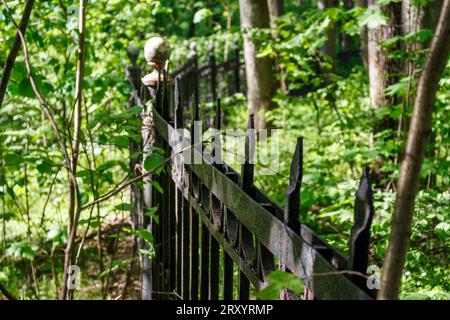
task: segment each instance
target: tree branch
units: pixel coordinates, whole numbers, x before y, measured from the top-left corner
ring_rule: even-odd
[[[12,294],[3,286],[1,282],[0,283],[0,292],[9,300],[17,300],[15,296]]]
[[[35,0],[27,0],[24,11],[21,19],[20,24],[17,28],[18,29],[16,37],[13,45],[9,53],[3,69],[3,73],[0,82],[0,110],[2,105],[6,92],[9,79],[18,54],[20,49],[21,42],[21,38],[20,34],[24,35],[26,31],[31,14],[32,10]]]

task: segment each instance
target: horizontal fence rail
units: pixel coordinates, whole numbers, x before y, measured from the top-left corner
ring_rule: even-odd
[[[366,286],[370,228],[373,215],[373,197],[367,168],[363,172],[355,201],[354,222],[349,241],[349,258],[343,256],[299,220],[303,157],[303,138],[298,139],[291,165],[285,208],[280,208],[254,185],[254,153],[257,133],[254,128],[253,114],[249,116],[243,149],[245,157],[239,173],[222,161],[220,135],[214,138],[217,148],[209,149],[203,141],[197,142],[194,122],[201,118],[202,81],[207,81],[206,92],[214,107],[212,118],[209,126],[220,132],[223,112],[217,90],[218,82],[231,94],[240,92],[240,77],[241,67],[237,45],[231,60],[216,65],[213,46],[206,65],[199,67],[196,51],[192,50],[188,62],[170,76],[163,70],[158,71],[157,83],[146,86],[139,84],[140,70],[136,63],[137,54],[130,54],[133,63],[127,67],[127,77],[133,89],[128,106],[143,105],[143,141],[141,145],[130,145],[130,152],[144,151],[142,158],[130,160],[132,167],[152,154],[154,146],[161,149],[169,160],[162,174],[150,176],[144,183],[144,188],[134,187],[131,193],[135,226],[146,228],[153,233],[155,255],[151,260],[145,256],[141,258],[143,291],[142,299],[249,299],[253,290],[259,290],[268,285],[267,276],[274,270],[282,270],[300,276],[305,286],[304,299],[371,299],[375,293]],[[158,207],[158,221],[145,215],[145,210]],[[291,299],[300,297],[285,290],[280,298]],[[204,150],[210,150],[208,155],[206,160]],[[140,248],[147,248],[140,242]],[[150,104],[144,102],[153,99]],[[187,155],[191,161],[185,161]]]

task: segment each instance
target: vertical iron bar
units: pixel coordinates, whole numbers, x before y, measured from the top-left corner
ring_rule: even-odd
[[[199,253],[199,225],[200,221],[199,216],[194,210],[192,206],[190,206],[190,228],[191,232],[190,237],[190,243],[191,249],[190,253],[191,257],[190,266],[190,277],[191,299],[196,301],[199,297]],[[191,46],[191,52],[193,67],[193,71],[195,76],[194,81],[194,98],[191,134],[192,152],[191,161],[195,162],[194,154],[195,132],[194,128],[195,121],[198,121],[199,117],[199,89],[198,60],[195,42]],[[200,198],[200,188],[198,179],[191,171],[190,176],[190,188],[191,194],[198,199]]]
[[[369,249],[370,234],[370,230],[374,213],[373,193],[369,176],[369,169],[365,168],[362,175],[357,193],[356,194],[354,213],[354,223],[351,232],[349,242],[349,261],[348,266],[350,270],[366,274],[367,270]],[[357,275],[352,275],[351,278],[355,284],[373,296],[376,294],[375,289],[371,292],[367,287],[365,278]]]
[[[190,216],[189,203],[184,198],[183,193],[183,189],[177,191],[177,205],[179,209],[178,214],[178,222],[180,226],[180,230],[178,234],[179,256],[180,258],[179,263],[179,293],[184,300],[190,299],[190,288],[189,284],[190,278],[190,241],[189,234],[190,230],[189,223]],[[180,81],[178,77],[176,77],[174,86],[175,92],[174,98],[175,102],[175,109],[174,113],[175,117],[175,129],[183,129],[184,125],[183,120],[183,107],[181,103]],[[186,178],[181,176],[180,187],[184,188],[184,183],[183,179]],[[184,166],[179,169],[184,170]]]
[[[201,275],[200,298],[202,300],[207,300],[209,297],[209,289],[210,283],[209,284],[210,277],[209,279],[210,247],[210,234],[208,229],[206,225],[201,221]],[[207,195],[206,188],[202,186],[201,199],[203,203],[205,211],[209,214],[209,198],[207,205],[204,201]]]
[[[187,204],[189,205],[190,221],[190,228],[191,232],[190,237],[190,260],[191,258],[190,265],[190,284],[191,292],[190,296],[191,300],[198,300],[199,278],[198,274],[199,270],[199,215],[195,212],[191,205]]]
[[[225,251],[224,253],[223,266],[223,299],[226,300],[232,300],[233,298],[233,261],[228,255]]]
[[[284,217],[285,221],[290,228],[298,234],[300,234],[300,194],[302,177],[303,153],[303,137],[298,137],[295,152],[291,164],[290,171],[289,184],[286,195],[286,203],[284,213]]]
[[[255,147],[254,122],[254,115],[250,113],[248,123],[248,130],[245,139],[245,161],[242,167],[242,176],[241,187],[246,193],[251,194],[252,192],[254,173],[254,166],[253,159]],[[253,235],[240,223],[239,245],[240,255],[246,260],[253,255],[254,257],[253,242]],[[239,291],[238,300],[249,300],[249,287],[250,289],[249,281],[241,270],[239,273]]]
[[[286,203],[284,211],[284,220],[287,226],[293,230],[296,233],[300,235],[300,195],[302,176],[303,154],[303,137],[298,137],[295,150],[291,163],[290,170],[289,185],[286,194]],[[288,289],[284,289],[281,293],[281,300],[299,300],[299,294],[295,293]],[[282,260],[279,263],[281,270],[287,271],[284,265]]]
[[[178,266],[176,262],[177,258],[177,248],[176,244],[177,236],[177,223],[176,219],[177,199],[176,192],[177,194],[177,187],[172,179],[173,165],[173,157],[170,162],[170,169],[168,173],[168,182],[170,193],[168,200],[169,208],[169,219],[170,223],[169,228],[169,232],[170,238],[169,243],[170,247],[169,254],[170,254],[169,261],[169,288],[170,292],[175,292],[177,287],[177,268]],[[166,95],[167,97],[167,107],[168,113],[167,117],[170,118],[172,113],[175,117],[175,107],[173,99],[173,85],[169,78],[165,81],[168,82],[168,91]],[[167,143],[168,151],[168,156],[171,157],[172,155],[172,147]],[[168,74],[166,71],[166,75],[168,78]]]
[[[219,244],[215,238],[210,233],[210,259],[209,298],[211,300],[218,300],[219,296],[219,278],[220,256],[220,249]],[[211,97],[213,104],[217,102],[216,115],[214,121],[214,126],[216,130],[220,130],[220,124],[221,120],[220,115],[220,102],[217,98],[216,87],[217,77],[216,70],[215,49],[213,43],[210,46],[210,53],[209,58],[211,70],[210,88],[211,92]],[[210,208],[212,221],[216,215],[221,216],[222,212],[216,212],[216,210],[222,210],[221,205],[217,198],[210,194]],[[219,141],[214,141],[212,149],[213,162],[216,157],[217,146],[221,146]],[[215,139],[220,139],[220,134],[216,134]]]

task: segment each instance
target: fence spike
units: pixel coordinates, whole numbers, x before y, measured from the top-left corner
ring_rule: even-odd
[[[222,116],[221,105],[221,99],[220,95],[217,99],[216,111],[215,124],[214,123],[215,129],[216,129],[220,131],[221,129]]]
[[[254,162],[255,138],[255,134],[254,130],[255,126],[254,119],[254,114],[249,114],[247,133],[245,137],[245,160],[242,166],[242,188],[245,192],[250,193],[253,183],[254,175]]]
[[[222,168],[223,161],[222,160],[221,134],[220,132],[221,128],[221,100],[220,95],[217,100],[216,111],[216,115],[214,121],[214,127],[215,131],[214,136],[214,140],[212,148],[212,154],[213,162],[218,168]]]
[[[300,234],[300,194],[302,178],[303,152],[303,137],[298,137],[295,152],[291,164],[290,171],[289,184],[286,195],[286,203],[284,211],[284,218],[287,225],[297,233]]]
[[[174,109],[175,125],[176,129],[184,128],[183,127],[183,108],[181,104],[180,85],[180,81],[178,76],[174,80]]]
[[[354,213],[354,223],[351,232],[349,242],[349,261],[348,266],[350,270],[360,272],[365,274],[367,269],[368,263],[369,244],[370,236],[370,230],[374,213],[373,196],[369,175],[369,169],[365,168],[362,175],[356,195]],[[354,281],[362,288],[365,288],[365,278],[358,276],[353,276]]]

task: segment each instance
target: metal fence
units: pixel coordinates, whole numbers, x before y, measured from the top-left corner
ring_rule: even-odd
[[[132,64],[127,67],[127,77],[133,89],[128,106],[143,105],[142,144],[132,143],[129,154],[138,154],[130,160],[132,170],[157,148],[162,149],[169,160],[161,174],[147,177],[142,185],[136,183],[131,192],[135,227],[146,228],[153,234],[155,255],[150,259],[144,255],[142,261],[142,299],[249,299],[252,295],[252,288],[259,290],[267,285],[267,275],[278,268],[301,277],[306,291],[299,296],[285,290],[281,298],[326,299],[371,299],[375,293],[367,288],[365,275],[368,262],[369,232],[373,214],[373,196],[367,170],[364,170],[355,199],[354,222],[349,241],[350,257],[344,257],[299,220],[303,154],[302,138],[298,139],[292,160],[285,208],[280,208],[253,184],[254,166],[251,158],[256,134],[252,115],[249,116],[244,148],[245,160],[239,173],[225,163],[217,162],[185,163],[179,149],[174,146],[173,141],[183,141],[193,159],[202,159],[202,147],[176,129],[193,132],[193,122],[204,116],[212,128],[221,129],[222,115],[217,89],[219,81],[223,92],[230,95],[241,91],[241,66],[238,50],[235,46],[234,57],[221,64],[216,64],[213,47],[207,65],[199,66],[197,54],[193,51],[187,63],[169,76],[162,70],[163,79],[159,76],[155,86],[142,86],[140,67],[136,64],[137,52],[129,51]],[[209,101],[213,107],[208,114],[199,107],[201,101]],[[158,207],[157,220],[145,214],[148,209]],[[139,249],[150,249],[140,240]]]

